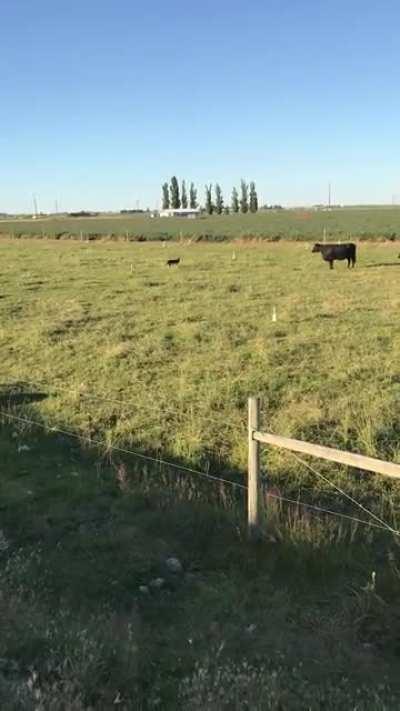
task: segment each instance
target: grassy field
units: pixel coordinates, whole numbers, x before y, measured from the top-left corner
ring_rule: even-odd
[[[322,239],[324,230],[328,239],[349,239],[392,240],[400,238],[400,207],[377,207],[375,208],[342,208],[329,211],[301,210],[280,210],[259,212],[255,215],[215,215],[192,220],[165,218],[152,218],[147,215],[128,216],[124,215],[104,215],[94,218],[69,218],[61,216],[34,220],[30,219],[22,220],[0,220],[0,234],[17,237],[34,235],[67,240],[71,235],[77,238],[90,235],[92,239],[112,236],[121,238],[154,240],[187,238],[196,240],[200,238],[209,240],[226,239],[243,239],[256,238],[272,240],[288,239],[293,240],[313,240]]]
[[[355,271],[338,262],[333,272],[304,244],[173,245],[2,240],[0,305],[2,445],[0,488],[0,573],[1,579],[0,698],[3,709],[150,709],[398,709],[400,701],[398,682],[399,625],[399,539],[386,532],[272,503],[265,526],[266,541],[254,547],[246,543],[243,515],[245,500],[225,487],[127,455],[111,455],[110,445],[128,448],[242,482],[246,465],[246,407],[248,394],[262,394],[264,429],[399,462],[400,334],[400,262],[395,244],[361,244]],[[264,451],[263,462],[270,484],[283,494],[365,519],[366,515],[287,453]],[[400,488],[377,477],[314,461],[317,470],[398,529]],[[105,442],[101,448],[81,447],[78,440],[51,430],[52,426]],[[173,575],[164,569],[167,556],[179,556],[184,573]],[[182,258],[179,268],[167,269],[164,261],[174,255]],[[164,581],[160,589],[149,584],[160,576]],[[39,422],[40,428],[6,416]],[[275,306],[278,322],[270,320]]]

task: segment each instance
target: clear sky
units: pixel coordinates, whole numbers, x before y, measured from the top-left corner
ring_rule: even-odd
[[[174,174],[197,184],[202,200],[206,181],[221,183],[226,198],[241,177],[256,181],[261,202],[289,204],[309,204],[327,201],[328,181],[332,182],[333,202],[390,202],[394,193],[400,203],[400,38],[400,3],[396,0],[250,0],[204,0],[197,4],[179,0],[34,0],[0,0],[0,211],[32,211],[32,193],[37,192],[40,210],[52,210],[57,199],[60,209],[117,209],[131,207],[155,207],[160,199],[160,184]]]

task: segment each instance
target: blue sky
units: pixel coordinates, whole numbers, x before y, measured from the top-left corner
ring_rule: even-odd
[[[197,184],[202,199],[204,182],[220,182],[227,196],[242,177],[256,181],[261,201],[293,205],[326,201],[329,180],[332,184],[333,200],[342,203],[390,202],[394,193],[400,201],[400,43],[398,39],[400,4],[396,1],[340,0],[330,3],[313,0],[204,1],[194,4],[173,0],[139,3],[134,0],[1,0],[0,9],[0,211],[32,211],[32,192],[37,193],[40,210],[52,210],[56,199],[61,209],[113,209],[155,206],[160,199],[160,184],[174,174]]]

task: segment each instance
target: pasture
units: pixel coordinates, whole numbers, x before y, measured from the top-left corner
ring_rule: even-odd
[[[356,270],[349,272],[344,263],[336,262],[334,272],[306,245],[228,246],[184,246],[40,243],[2,243],[1,284],[2,381],[12,383],[27,381],[49,390],[49,397],[37,406],[38,414],[47,421],[108,437],[112,441],[160,451],[200,464],[211,457],[230,466],[244,467],[246,459],[245,423],[247,395],[260,392],[264,399],[266,424],[279,433],[320,440],[326,444],[396,460],[400,456],[393,433],[400,391],[400,324],[397,317],[400,300],[400,263],[394,246],[360,246]],[[181,264],[171,270],[165,264],[168,258],[181,257]],[[277,323],[271,320],[273,306],[277,312]],[[92,395],[106,397],[106,401],[91,400]]]
[[[180,476],[129,455],[112,458],[110,446],[120,446],[241,482],[247,465],[246,406],[250,393],[263,396],[263,429],[400,463],[400,322],[400,261],[394,244],[360,244],[355,270],[337,262],[332,272],[308,243],[177,244],[2,240],[0,265],[1,411],[42,424],[43,430],[2,414],[2,446],[0,568],[3,582],[1,602],[8,620],[0,645],[0,695],[3,709],[34,708],[36,690],[45,707],[87,709],[129,708],[240,709],[253,693],[252,709],[396,709],[399,705],[397,670],[400,634],[398,619],[399,549],[397,536],[335,518],[318,518],[291,507],[270,506],[267,544],[248,546],[242,522],[243,500],[183,472]],[[270,483],[284,495],[364,519],[369,517],[285,452],[265,450],[262,461]],[[320,473],[398,529],[400,486],[328,463],[313,463]],[[185,580],[166,579],[165,590],[140,594],[139,587],[159,575],[166,555],[177,555],[184,562]],[[52,427],[104,442],[100,448],[83,447]],[[165,262],[180,257],[181,263],[170,270]]]
[[[86,237],[93,239],[108,238],[138,240],[174,240],[185,239],[213,241],[256,238],[273,241],[286,240],[321,240],[325,229],[327,239],[395,240],[400,238],[400,207],[359,207],[334,209],[328,211],[301,209],[268,210],[246,215],[241,214],[202,216],[197,219],[151,218],[148,214],[136,215],[103,214],[92,218],[73,218],[60,215],[34,220],[30,219],[0,220],[0,234],[12,237],[27,237],[32,236],[64,239]]]

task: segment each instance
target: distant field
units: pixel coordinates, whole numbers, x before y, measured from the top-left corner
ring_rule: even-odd
[[[400,239],[400,207],[386,208],[346,208],[329,211],[285,210],[261,212],[255,215],[228,215],[205,217],[194,219],[152,218],[146,215],[140,216],[104,216],[93,218],[48,218],[40,220],[26,220],[0,221],[0,234],[18,237],[35,235],[41,237],[66,239],[72,236],[76,238],[91,236],[93,239],[110,236],[132,239],[206,239],[210,240],[225,239],[243,239],[256,238],[272,240],[307,240],[322,239],[325,229],[327,239],[369,239],[373,240]]]
[[[109,445],[119,445],[244,483],[247,453],[246,406],[249,393],[262,395],[264,429],[400,462],[400,262],[396,245],[361,243],[356,269],[337,263],[333,271],[303,243],[171,244],[83,243],[2,239],[0,246],[0,420],[1,465],[0,470],[0,708],[5,711],[44,709],[111,709],[221,711],[301,709],[336,711],[347,709],[394,711],[400,707],[399,656],[400,539],[389,532],[270,500],[263,524],[265,541],[249,546],[244,528],[245,492],[131,456],[110,452]],[[274,485],[285,495],[366,520],[367,515],[288,454],[266,448],[261,459],[269,490]],[[399,530],[400,487],[382,478],[314,460],[314,468]],[[57,428],[105,442],[100,448],[82,446]],[[167,557],[179,557],[184,569],[178,576],[166,570]],[[180,267],[168,269],[164,261],[169,257],[181,257]],[[43,424],[41,428],[8,416]]]

